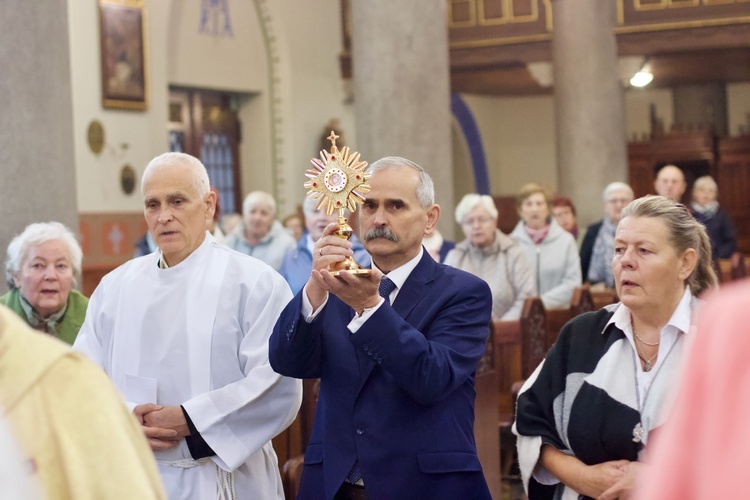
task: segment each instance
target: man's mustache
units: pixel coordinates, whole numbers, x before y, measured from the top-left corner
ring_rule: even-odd
[[[375,227],[366,232],[364,236],[364,241],[369,241],[376,238],[383,238],[393,242],[398,242],[399,240],[398,236],[388,228],[384,226],[378,226],[380,227]]]

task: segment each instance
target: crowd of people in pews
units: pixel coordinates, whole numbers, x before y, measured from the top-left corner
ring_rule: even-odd
[[[465,238],[457,243],[445,240],[436,227],[441,214],[428,173],[406,158],[386,157],[370,165],[371,189],[357,215],[359,230],[348,240],[336,236],[337,215],[327,214],[317,200],[306,199],[281,225],[273,195],[258,190],[246,195],[240,214],[218,215],[218,198],[199,159],[180,153],[164,153],[147,164],[141,184],[148,233],[137,243],[135,258],[105,276],[89,300],[74,288],[81,277],[82,251],[73,232],[58,222],[30,224],[8,245],[5,269],[9,290],[0,301],[0,369],[0,437],[9,441],[9,470],[21,463],[24,477],[13,483],[20,498],[117,498],[285,498],[272,438],[291,425],[301,404],[303,379],[321,379],[312,436],[306,448],[298,498],[491,498],[473,436],[474,376],[483,354],[491,320],[518,321],[527,298],[539,297],[546,309],[568,308],[577,287],[611,291],[616,300],[605,308],[575,317],[562,328],[554,345],[518,394],[515,425],[520,470],[528,498],[631,498],[644,483],[644,493],[659,498],[661,485],[651,471],[670,477],[664,464],[676,457],[665,448],[686,442],[686,421],[700,430],[712,421],[685,416],[694,396],[683,388],[674,413],[669,410],[683,378],[683,360],[701,363],[690,347],[693,336],[710,351],[710,322],[700,320],[700,297],[718,284],[712,261],[731,257],[737,250],[735,226],[717,202],[717,183],[707,175],[694,181],[691,203],[681,204],[687,185],[681,169],[669,164],[657,172],[653,195],[636,199],[629,184],[614,181],[603,190],[604,217],[584,230],[577,224],[575,201],[533,182],[522,187],[516,199],[517,226],[507,235],[498,228],[499,212],[492,196],[470,193],[461,198],[453,215]],[[328,267],[351,257],[368,271],[359,277],[345,271],[334,276]],[[663,491],[685,491],[676,475]],[[653,465],[644,453],[656,441]],[[734,456],[746,458],[748,446],[736,448]],[[658,446],[662,426],[665,446]]]

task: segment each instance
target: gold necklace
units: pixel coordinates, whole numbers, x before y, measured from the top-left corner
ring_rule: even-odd
[[[638,357],[642,360],[645,364],[643,368],[644,372],[648,372],[653,368],[652,363],[652,362],[658,355],[658,347],[656,352],[650,359],[646,359],[642,356],[637,344],[636,345],[636,349]]]
[[[646,341],[639,337],[639,336],[635,330],[634,326],[632,323],[632,318],[631,320],[631,327],[634,335],[637,340],[646,345],[651,346],[657,346],[660,344],[660,340],[655,343],[651,343]]]

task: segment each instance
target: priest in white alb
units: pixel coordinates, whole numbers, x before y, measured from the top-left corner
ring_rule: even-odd
[[[129,261],[104,277],[92,296],[83,325],[74,346],[101,366],[121,391],[148,438],[170,499],[284,498],[276,455],[269,441],[292,423],[301,403],[301,382],[275,374],[268,361],[268,340],[278,316],[291,297],[290,289],[282,277],[266,264],[217,243],[205,227],[215,210],[215,194],[210,191],[206,169],[198,159],[182,153],[166,153],[151,160],[142,177],[146,222],[159,250],[149,255]]]

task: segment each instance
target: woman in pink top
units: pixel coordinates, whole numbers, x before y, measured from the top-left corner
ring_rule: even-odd
[[[655,434],[652,454],[645,459],[651,466],[644,469],[643,488],[635,498],[647,500],[674,499],[742,498],[747,496],[747,471],[750,460],[750,426],[747,419],[750,414],[750,326],[745,310],[750,302],[750,282],[745,282],[729,286],[710,298],[698,314],[696,339],[688,355],[677,399],[671,413],[660,434]]]

